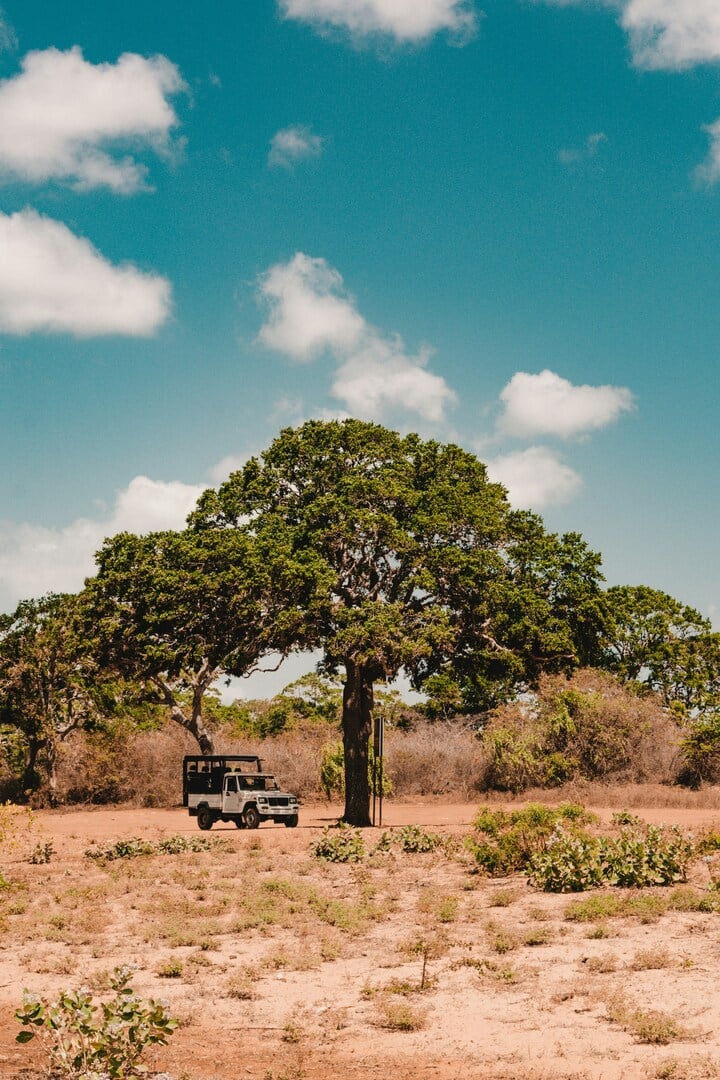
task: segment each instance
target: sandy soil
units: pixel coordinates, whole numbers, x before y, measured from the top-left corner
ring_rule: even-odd
[[[528,888],[523,877],[491,881],[478,876],[460,846],[455,855],[375,854],[358,865],[326,865],[309,856],[309,845],[337,816],[337,807],[304,806],[299,829],[267,825],[252,833],[217,824],[210,835],[224,842],[208,853],[142,857],[100,865],[83,854],[95,841],[199,834],[195,823],[181,810],[115,809],[38,814],[2,855],[2,867],[13,888],[2,891],[0,953],[0,1078],[41,1075],[38,1048],[16,1046],[14,1013],[25,987],[46,994],[85,983],[100,993],[114,964],[135,963],[137,991],[165,999],[182,1023],[169,1045],[150,1057],[152,1067],[189,1080],[323,1080],[412,1076],[416,1080],[517,1078],[720,1078],[720,915],[695,911],[649,909],[642,915],[582,922],[566,918],[574,898],[543,894]],[[411,822],[460,839],[470,831],[476,805],[389,802],[383,823],[390,830]],[[686,829],[720,828],[720,809],[689,807],[633,809],[648,821],[676,822]],[[648,1026],[668,1043],[643,1042],[636,1023],[622,1020],[654,1012]],[[32,848],[52,841],[54,852],[46,866],[27,862]],[[692,873],[696,891],[707,888],[708,872],[701,862]],[[379,830],[367,830],[367,848],[375,844]]]

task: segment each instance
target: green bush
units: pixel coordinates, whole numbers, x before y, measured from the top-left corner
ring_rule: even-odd
[[[521,810],[509,812],[484,807],[479,812],[474,824],[478,836],[470,836],[466,843],[481,869],[490,874],[500,875],[526,869],[532,858],[544,850],[557,825],[562,822],[578,825],[591,821],[593,817],[577,804],[565,803],[555,808],[539,804],[530,804]]]
[[[54,1002],[25,993],[22,1007],[14,1015],[23,1028],[16,1038],[22,1045],[40,1036],[48,1056],[49,1074],[60,1080],[129,1080],[147,1075],[147,1069],[140,1061],[148,1046],[165,1044],[179,1023],[169,1016],[163,1005],[153,1000],[146,1001],[136,996],[130,984],[133,968],[126,966],[115,969],[111,982],[114,998],[98,1005],[87,990],[63,991]]]
[[[419,826],[411,824],[403,827],[399,832],[397,837],[400,848],[406,853],[426,853],[434,851],[444,843],[444,839],[440,834],[423,830]]]
[[[138,838],[123,839],[103,844],[97,844],[85,851],[85,857],[95,860],[107,862],[156,854],[173,855],[188,852],[201,852],[223,845],[224,841],[220,838],[197,836],[188,837],[176,835],[155,842]]]
[[[605,868],[603,862],[601,841],[586,834],[571,834],[558,827],[549,839],[546,848],[531,856],[528,866],[528,882],[534,886],[550,892],[574,892],[586,890],[603,884]]]
[[[530,858],[528,879],[531,884],[546,891],[557,892],[581,891],[605,884],[621,887],[639,887],[669,885],[686,880],[687,868],[694,851],[692,843],[675,828],[669,829],[649,826],[643,831],[636,829],[623,829],[619,837],[595,838],[583,833],[571,834],[558,825],[544,848]]]
[[[359,830],[342,822],[334,828],[326,827],[321,836],[311,847],[311,852],[315,857],[324,861],[337,863],[358,862],[364,858],[365,854],[364,838]]]
[[[484,784],[487,788],[521,793],[531,787],[554,787],[578,779],[594,780],[609,777],[634,782],[670,780],[675,778],[680,738],[677,725],[656,700],[639,695],[609,674],[588,669],[578,672],[569,680],[562,676],[547,676],[541,679],[532,701],[524,700],[501,706],[491,713],[480,737],[487,760]]]
[[[620,837],[604,841],[605,879],[610,884],[622,887],[637,887],[672,884],[686,881],[688,865],[694,853],[694,847],[690,839],[683,835],[677,827],[667,828],[649,826],[644,830],[622,829]]]

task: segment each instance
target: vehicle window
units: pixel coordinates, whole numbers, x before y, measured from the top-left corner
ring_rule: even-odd
[[[227,785],[226,789],[228,793],[232,792],[233,793],[237,793],[237,782],[235,777],[229,777],[227,781]]]

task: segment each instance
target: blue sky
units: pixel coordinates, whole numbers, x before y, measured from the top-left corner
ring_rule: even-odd
[[[103,536],[118,530],[179,527],[199,491],[269,443],[281,426],[313,416],[358,415],[475,449],[517,504],[538,510],[553,530],[578,530],[603,554],[608,582],[651,583],[716,616],[720,601],[716,548],[720,451],[716,370],[720,322],[720,6],[713,0],[548,3],[510,0],[276,0],[177,6],[150,0],[113,5],[7,0],[0,33],[0,439],[0,606],[49,590],[79,588]]]

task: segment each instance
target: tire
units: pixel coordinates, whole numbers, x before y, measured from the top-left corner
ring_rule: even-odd
[[[237,816],[232,819],[235,825],[239,829],[243,829],[246,827],[245,822],[241,816]]]
[[[260,823],[260,816],[256,806],[250,805],[245,808],[243,817],[244,817],[244,826],[249,829],[257,829]]]
[[[298,814],[284,818],[284,824],[286,828],[293,828],[297,827],[298,823]]]
[[[204,831],[210,830],[212,828],[215,819],[213,813],[207,805],[198,806],[197,817],[198,827]]]

